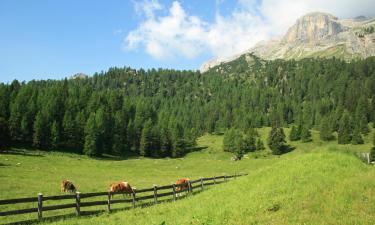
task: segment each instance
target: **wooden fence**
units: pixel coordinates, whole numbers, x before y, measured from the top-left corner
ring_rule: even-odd
[[[174,201],[176,201],[178,193],[183,192],[192,193],[195,189],[203,190],[205,186],[213,185],[228,181],[230,179],[246,175],[248,174],[236,174],[227,176],[227,175],[208,178],[202,178],[195,180],[188,181],[188,188],[185,190],[177,191],[177,187],[187,184],[176,185],[176,184],[161,186],[154,185],[152,188],[140,189],[141,190],[134,189],[134,193],[131,195],[131,199],[114,199],[110,196],[123,193],[100,192],[86,193],[77,192],[74,194],[69,195],[47,196],[43,196],[42,192],[35,197],[2,200],[0,200],[0,205],[4,205],[24,203],[36,203],[36,207],[23,209],[4,211],[0,211],[0,216],[6,216],[24,214],[33,213],[37,213],[37,217],[40,221],[43,217],[43,212],[55,210],[74,208],[77,216],[81,216],[81,209],[85,207],[94,206],[106,205],[108,211],[111,211],[111,205],[119,203],[131,203],[133,208],[135,208],[138,201],[153,199],[153,203],[157,205],[159,197],[172,196]],[[66,200],[71,198],[74,202],[67,204],[54,205],[48,206],[43,206],[43,202],[49,201]],[[105,195],[107,200],[82,202],[81,200],[96,197]],[[151,195],[139,196],[136,195],[142,193],[147,193],[151,191]],[[159,193],[157,192],[162,190],[166,191],[170,190],[169,192]]]

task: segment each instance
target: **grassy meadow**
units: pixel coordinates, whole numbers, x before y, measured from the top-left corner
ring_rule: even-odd
[[[76,184],[80,192],[106,191],[110,182],[126,180],[139,189],[150,187],[154,184],[163,185],[168,184],[181,177],[198,178],[246,171],[250,175],[211,188],[194,196],[172,203],[162,203],[156,206],[96,215],[82,218],[71,217],[51,222],[58,224],[117,224],[123,221],[131,221],[131,224],[332,224],[372,224],[371,221],[375,221],[375,169],[361,162],[353,153],[358,152],[368,152],[371,147],[371,134],[365,137],[365,145],[337,145],[336,141],[326,142],[319,141],[318,132],[312,131],[313,142],[306,143],[296,142],[288,143],[296,149],[282,156],[271,156],[268,150],[248,154],[243,160],[236,162],[230,160],[232,155],[222,151],[222,135],[206,135],[198,139],[198,146],[201,150],[190,153],[183,158],[173,159],[168,158],[164,159],[136,158],[126,159],[91,159],[84,156],[65,153],[32,151],[14,149],[8,153],[0,154],[0,199],[35,196],[40,192],[47,196],[60,194],[60,183],[62,179],[70,179]],[[2,218],[3,223],[36,218],[36,213],[21,216],[13,216]],[[258,131],[265,143],[270,128],[263,128]],[[47,212],[44,216],[57,215],[57,212]],[[92,208],[105,210],[105,205]],[[7,207],[1,206],[0,210],[15,209]],[[73,213],[74,209],[64,211]],[[26,204],[18,206],[24,208]]]

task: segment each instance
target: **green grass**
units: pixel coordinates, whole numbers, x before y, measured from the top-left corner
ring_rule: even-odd
[[[313,142],[306,143],[296,142],[288,143],[297,149],[283,156],[273,156],[268,154],[269,150],[259,153],[248,154],[246,158],[238,162],[229,161],[232,155],[222,151],[222,135],[205,135],[198,140],[198,145],[202,150],[191,153],[181,159],[160,159],[138,158],[123,160],[95,160],[74,154],[21,151],[28,155],[10,154],[0,154],[0,199],[35,196],[40,191],[46,196],[60,194],[59,187],[61,180],[66,178],[75,182],[80,192],[106,191],[110,183],[114,181],[126,180],[139,189],[149,187],[153,184],[169,184],[180,177],[196,178],[240,172],[248,172],[249,176],[213,187],[206,191],[175,203],[164,203],[151,207],[89,217],[70,218],[53,222],[57,224],[116,224],[129,221],[133,224],[160,224],[164,221],[168,224],[334,224],[371,224],[375,214],[375,169],[364,164],[354,156],[353,152],[368,152],[371,147],[370,140],[371,135],[365,137],[365,144],[356,146],[350,145],[337,145],[335,141],[327,142],[319,142],[319,134],[313,131]],[[20,219],[34,219],[37,215],[31,214],[26,216],[4,218],[4,223]],[[260,136],[265,141],[270,128],[259,129]],[[74,212],[72,208],[64,212]],[[51,212],[45,216],[58,214]],[[0,210],[8,209],[3,207]]]

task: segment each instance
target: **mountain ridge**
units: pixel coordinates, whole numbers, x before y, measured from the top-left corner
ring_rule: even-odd
[[[297,59],[317,57],[335,57],[349,60],[359,58],[365,58],[375,55],[375,18],[371,18],[362,16],[351,19],[339,19],[332,14],[321,12],[311,12],[297,19],[293,26],[288,29],[284,36],[267,41],[262,41],[258,43],[250,49],[241,53],[225,59],[213,59],[203,64],[200,68],[202,73],[222,63],[229,62],[239,57],[244,54],[252,53],[260,58],[268,60],[279,59]]]

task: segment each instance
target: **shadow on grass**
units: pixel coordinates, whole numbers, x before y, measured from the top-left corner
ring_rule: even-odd
[[[200,151],[208,148],[208,146],[201,146],[199,147],[192,147],[188,149],[189,154],[191,152],[193,152]]]
[[[43,155],[37,152],[34,152],[30,150],[18,149],[10,149],[8,150],[4,150],[0,152],[1,154],[18,155],[26,156],[37,157],[44,157]]]
[[[296,147],[289,145],[285,145],[283,148],[283,154],[288,153],[296,149]]]

